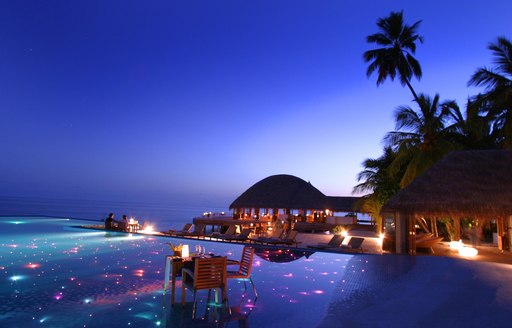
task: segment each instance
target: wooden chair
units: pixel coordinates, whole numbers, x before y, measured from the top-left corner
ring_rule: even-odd
[[[212,258],[199,258],[195,259],[194,268],[194,272],[187,268],[182,268],[182,307],[185,307],[186,291],[185,293],[186,288],[192,290],[194,298],[193,303],[192,318],[195,318],[197,305],[196,298],[196,294],[198,290],[208,290],[208,299],[207,303],[209,303],[212,289],[221,289],[222,301],[223,304],[227,302],[227,257],[214,257]],[[218,304],[217,293],[216,295],[216,301]]]
[[[247,290],[246,281],[248,278],[252,286],[256,299],[258,296],[257,291],[251,276],[252,264],[255,251],[253,247],[248,246],[244,246],[242,254],[242,257],[240,261],[235,261],[229,260],[229,265],[234,264],[240,265],[239,266],[238,270],[234,271],[227,271],[227,279],[244,279],[244,284],[245,290]]]

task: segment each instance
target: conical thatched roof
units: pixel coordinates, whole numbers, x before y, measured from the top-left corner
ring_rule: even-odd
[[[321,192],[309,183],[295,176],[282,174],[284,175],[276,175],[268,177],[256,183],[238,197],[230,206],[230,208],[277,208],[300,209],[323,209],[326,196]]]
[[[486,218],[490,219],[505,218],[512,215],[512,152],[504,150],[477,150],[473,151],[457,151],[450,153],[389,200],[383,207],[382,212],[400,212],[408,215],[430,217],[455,217]]]
[[[322,210],[329,209],[338,212],[348,212],[355,211],[355,204],[360,197],[342,197],[326,196],[311,184],[297,177],[290,175],[281,174],[268,177],[258,182],[252,186],[237,198],[230,206],[230,208],[268,208],[291,209],[305,209]]]

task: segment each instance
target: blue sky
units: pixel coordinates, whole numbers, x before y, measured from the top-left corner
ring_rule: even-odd
[[[362,53],[373,47],[365,42],[366,36],[377,31],[375,21],[393,11],[403,10],[407,23],[423,20],[419,31],[426,41],[417,47],[417,58],[423,67],[423,79],[413,82],[416,91],[433,95],[438,92],[443,100],[454,99],[463,107],[467,98],[478,91],[465,85],[477,67],[491,65],[491,54],[485,47],[499,36],[512,37],[512,4],[507,1],[301,1],[98,1],[5,1],[0,4],[0,152],[0,196],[55,197],[147,201],[224,206],[256,182],[270,175],[284,173],[300,176],[328,195],[350,195],[364,159],[380,157],[384,133],[394,130],[393,111],[398,105],[412,105],[409,91],[396,82],[387,81],[377,89],[375,76],[368,79]]]

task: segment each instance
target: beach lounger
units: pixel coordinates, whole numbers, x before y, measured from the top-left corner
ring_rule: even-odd
[[[308,248],[320,249],[331,248],[340,247],[344,239],[344,236],[336,234],[335,234],[328,243],[319,243],[315,245],[308,245]]]
[[[213,238],[222,238],[236,236],[236,226],[234,225],[230,225],[224,233],[214,232],[209,235],[208,236],[208,237]]]
[[[203,237],[205,236],[204,232],[206,225],[204,224],[194,224],[194,230],[191,232],[184,232],[176,233],[176,236],[185,237]]]
[[[442,241],[444,237],[436,237],[432,235],[427,237],[428,236],[421,237],[416,239],[416,248],[419,249],[426,249],[433,254],[434,254],[433,246]]]
[[[284,232],[284,229],[282,228],[275,228],[272,232],[271,236],[269,237],[265,237],[259,236],[256,238],[251,238],[250,240],[257,243],[265,243],[266,240],[278,240],[283,237],[282,236]]]
[[[272,245],[294,245],[297,247],[300,242],[297,241],[296,238],[298,234],[298,231],[294,230],[290,230],[284,237],[276,239],[272,238],[267,239],[262,243],[264,243]]]
[[[174,230],[172,229],[168,230],[168,234],[172,235],[176,235],[178,233],[188,233],[192,231],[193,224],[192,223],[188,223],[184,225],[184,227],[180,230]]]
[[[337,251],[348,252],[357,252],[361,253],[363,252],[362,243],[364,242],[364,238],[358,237],[350,237],[350,239],[346,245],[342,244],[341,245],[337,247],[333,247],[325,248],[327,250]]]
[[[239,235],[231,236],[227,236],[223,238],[220,238],[220,239],[225,241],[242,242],[247,241],[249,238],[250,233],[251,235],[252,229],[250,228],[245,228],[247,229],[243,229],[241,233]]]

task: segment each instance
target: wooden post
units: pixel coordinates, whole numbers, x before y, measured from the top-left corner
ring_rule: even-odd
[[[409,255],[416,255],[416,230],[415,226],[417,220],[413,217],[407,217],[407,223],[408,241],[407,246]]]
[[[461,239],[461,232],[460,221],[460,217],[459,219],[458,217],[453,219],[454,223],[455,231],[455,239],[456,241]]]
[[[407,218],[404,214],[400,213],[395,213],[395,248],[397,254],[407,254],[407,241],[408,235]]]

